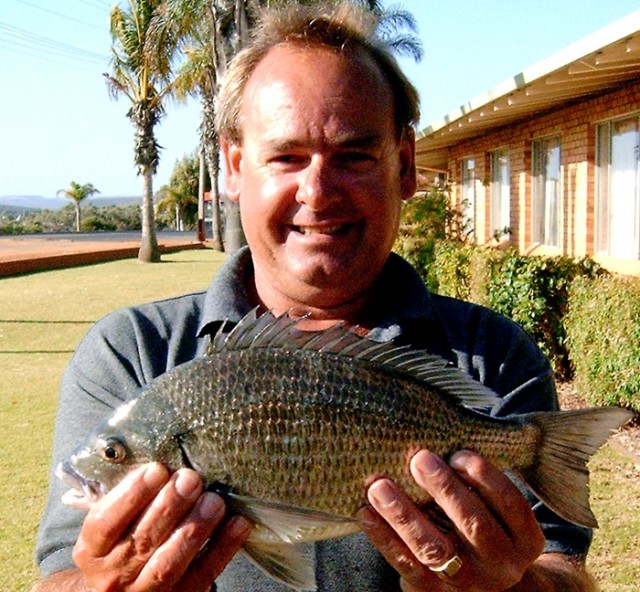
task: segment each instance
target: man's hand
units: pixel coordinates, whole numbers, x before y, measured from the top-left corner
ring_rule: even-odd
[[[73,553],[74,562],[83,574],[86,587],[97,592],[113,591],[130,592],[185,590],[192,592],[209,591],[212,583],[244,543],[251,529],[250,523],[242,517],[225,518],[225,509],[223,499],[214,493],[202,492],[202,481],[195,471],[183,469],[170,476],[168,470],[159,464],[149,464],[133,472],[90,509],[86,517]]]
[[[402,589],[406,592],[463,590],[471,592],[494,592],[508,590],[517,584],[542,553],[545,542],[544,536],[527,501],[518,489],[500,470],[479,455],[465,451],[454,454],[449,465],[425,449],[415,455],[410,464],[411,473],[417,484],[431,495],[455,527],[449,533],[441,529],[425,514],[390,479],[379,479],[369,487],[368,496],[371,507],[364,507],[359,514],[366,534],[401,576]],[[444,566],[456,555],[459,560],[450,564],[450,575],[432,570]]]

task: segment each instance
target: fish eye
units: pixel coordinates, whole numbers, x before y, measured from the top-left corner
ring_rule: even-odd
[[[103,459],[111,463],[120,463],[124,461],[127,455],[127,450],[123,443],[115,439],[111,439],[106,441],[100,452]]]

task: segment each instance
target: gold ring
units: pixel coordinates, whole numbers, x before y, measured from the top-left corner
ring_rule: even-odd
[[[462,561],[456,554],[453,557],[440,566],[436,567],[429,566],[430,570],[437,573],[438,575],[442,575],[451,578],[459,571],[462,566]]]

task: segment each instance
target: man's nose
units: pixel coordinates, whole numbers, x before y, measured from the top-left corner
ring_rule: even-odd
[[[330,162],[321,156],[315,155],[309,161],[307,166],[299,172],[298,179],[298,186],[296,198],[298,202],[304,204],[311,209],[319,211],[324,209],[330,204],[340,199],[340,193],[338,188],[339,182],[339,173],[332,169]]]

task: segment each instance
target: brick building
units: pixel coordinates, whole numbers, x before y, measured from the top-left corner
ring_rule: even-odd
[[[640,276],[640,10],[538,63],[434,123],[417,135],[417,164],[422,173],[446,175],[451,182],[452,198],[466,213],[472,223],[477,243],[484,244],[493,241],[514,245],[522,253],[553,255],[562,254],[574,257],[589,255],[611,270]]]

